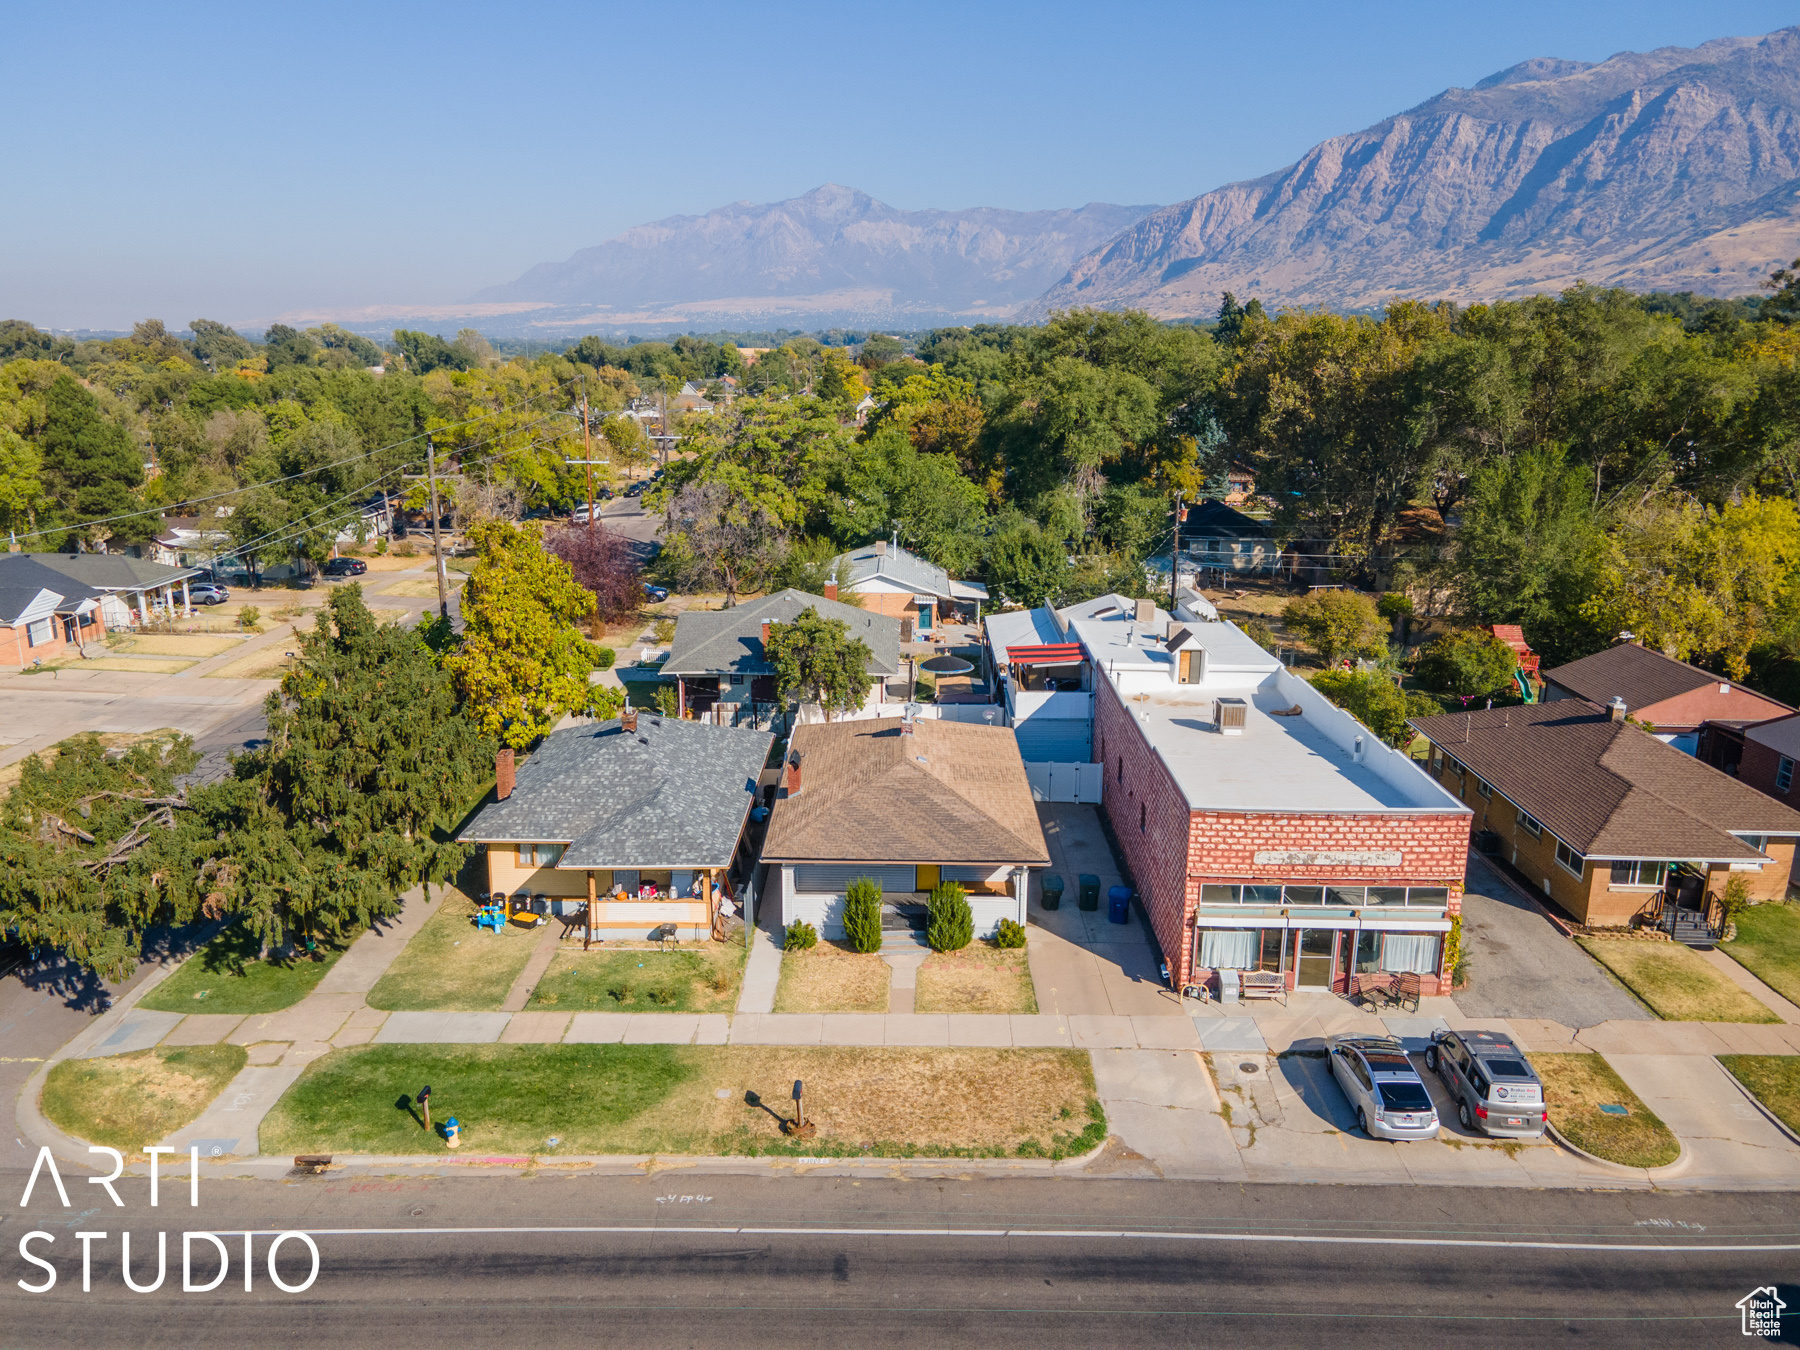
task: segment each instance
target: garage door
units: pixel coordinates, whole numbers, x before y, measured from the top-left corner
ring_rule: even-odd
[[[870,877],[880,884],[884,893],[910,893],[916,889],[916,868],[912,866],[832,865],[801,865],[796,867],[796,887],[799,892],[843,894],[852,881],[860,877]]]

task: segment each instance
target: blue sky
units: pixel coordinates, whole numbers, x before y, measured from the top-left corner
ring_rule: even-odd
[[[740,200],[775,201],[831,180],[856,186],[897,207],[1054,207],[1097,201],[1164,204],[1286,165],[1310,146],[1535,55],[1582,59],[1771,30],[1800,19],[1792,4],[1759,0],[1466,3],[1069,4],[563,4],[60,5],[8,0],[0,72],[12,112],[0,134],[9,208],[0,220],[0,314],[58,327],[121,327],[150,315],[177,327],[198,316],[251,324],[288,312],[450,303],[638,223]]]

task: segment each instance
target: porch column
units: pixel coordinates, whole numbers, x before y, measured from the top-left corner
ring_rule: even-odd
[[[183,610],[191,618],[193,612],[189,587],[189,581],[188,577],[182,577]]]
[[[135,592],[137,603],[139,623],[143,623],[148,621],[148,610],[144,591],[140,590]]]
[[[585,872],[587,893],[586,910],[586,920],[583,950],[589,950],[592,942],[595,923],[597,902],[597,885],[595,873],[590,869]]]

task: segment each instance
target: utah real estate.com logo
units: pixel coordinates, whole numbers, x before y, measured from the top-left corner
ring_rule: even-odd
[[[1776,1287],[1772,1285],[1755,1289],[1736,1304],[1742,1315],[1742,1333],[1746,1336],[1773,1338],[1781,1336],[1780,1320],[1786,1305],[1777,1295]]]

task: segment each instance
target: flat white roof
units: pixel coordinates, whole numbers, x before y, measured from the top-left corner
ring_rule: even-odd
[[[1387,759],[1398,754],[1316,694],[1322,710],[1287,686],[1288,677],[1259,686],[1247,681],[1237,687],[1171,685],[1167,691],[1124,695],[1122,701],[1146,738],[1166,764],[1191,809],[1266,812],[1327,812],[1455,809],[1462,806],[1416,768]],[[1213,729],[1213,701],[1219,697],[1241,697],[1248,705],[1243,735],[1223,735]],[[1346,720],[1364,739],[1364,762],[1357,762],[1331,712]],[[1299,716],[1275,717],[1271,710],[1292,707],[1298,701],[1302,709]]]
[[[1007,648],[1015,646],[1052,645],[1068,641],[1057,627],[1047,606],[1035,609],[1011,611],[988,614],[983,620],[989,643],[997,661],[1004,664]]]

